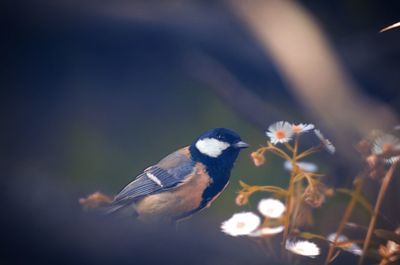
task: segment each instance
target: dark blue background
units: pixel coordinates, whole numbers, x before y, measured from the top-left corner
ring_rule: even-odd
[[[196,221],[191,221],[178,233],[160,230],[154,235],[122,226],[100,222],[82,214],[77,203],[78,198],[96,190],[114,194],[139,172],[173,150],[189,144],[199,133],[212,127],[228,127],[236,130],[255,148],[265,141],[263,132],[272,121],[283,119],[308,119],[270,59],[246,28],[222,1],[195,1],[188,3],[181,1],[117,2],[75,1],[3,1],[1,5],[1,57],[0,148],[3,207],[2,222],[6,232],[2,236],[8,246],[2,259],[8,264],[105,263],[157,264],[158,260],[179,265],[179,250],[185,248],[183,264],[209,264],[255,263],[264,260],[260,252],[255,252],[251,244],[226,237],[216,232],[220,223],[236,210],[234,199],[238,178],[253,177],[251,183],[283,184],[285,179],[265,178],[265,172],[254,168],[246,152],[239,159],[229,188],[213,207],[200,214]],[[400,30],[377,34],[380,28],[400,20],[400,9],[394,1],[300,1],[317,19],[346,68],[367,94],[399,111]],[[250,91],[269,107],[271,112],[244,112],[211,86],[196,78],[197,54],[206,54],[224,66]],[[280,165],[271,169],[273,175],[280,171]],[[234,101],[240,102],[241,98],[233,96]],[[332,182],[346,183],[343,179]],[[203,233],[202,229],[215,232]]]

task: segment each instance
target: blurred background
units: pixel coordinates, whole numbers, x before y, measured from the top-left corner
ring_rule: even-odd
[[[263,168],[254,168],[248,154],[266,142],[265,131],[270,124],[278,120],[313,123],[338,147],[335,157],[322,155],[315,158],[331,186],[344,186],[350,184],[360,165],[353,145],[372,128],[391,128],[396,125],[400,107],[400,28],[379,34],[381,29],[400,20],[400,7],[398,1],[191,1],[4,1],[0,4],[2,45],[0,114],[1,168],[4,237],[9,242],[2,260],[7,264],[26,263],[72,263],[84,260],[88,263],[116,261],[109,257],[120,257],[119,263],[150,264],[158,262],[146,256],[147,247],[157,242],[155,253],[165,254],[175,264],[192,262],[177,258],[179,246],[187,247],[187,242],[203,242],[191,246],[193,257],[206,255],[198,264],[218,264],[261,263],[265,258],[248,243],[222,235],[218,232],[220,223],[239,210],[234,203],[239,179],[251,184],[285,185],[287,178],[282,169],[282,162],[272,157]],[[228,127],[238,132],[253,147],[241,154],[232,173],[231,184],[213,205],[182,225],[180,232],[150,237],[132,228],[133,236],[127,236],[124,229],[114,224],[99,224],[81,212],[77,199],[95,191],[114,195],[137,174],[172,151],[189,144],[202,132],[213,127]],[[399,224],[400,197],[397,192],[400,181],[398,177],[394,182],[386,213],[392,220],[388,227]],[[174,250],[164,249],[172,237],[176,243]],[[112,248],[123,237],[121,249]],[[110,248],[110,252],[98,258],[99,252]],[[372,199],[376,192],[372,187],[370,191]],[[113,227],[106,234],[103,227]],[[327,221],[335,226],[336,219]]]

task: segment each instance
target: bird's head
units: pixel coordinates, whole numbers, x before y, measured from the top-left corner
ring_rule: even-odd
[[[231,130],[224,128],[216,128],[205,132],[198,137],[190,146],[190,151],[192,158],[196,161],[202,162],[208,167],[213,167],[231,169],[240,151],[245,148],[249,147],[249,145],[241,140],[240,136],[235,132]]]

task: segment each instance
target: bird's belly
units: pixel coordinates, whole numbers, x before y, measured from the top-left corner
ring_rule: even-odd
[[[136,205],[136,210],[139,215],[139,219],[147,221],[151,220],[160,221],[164,219],[169,220],[173,220],[180,216],[182,216],[191,211],[198,208],[202,201],[203,192],[210,183],[210,178],[205,174],[196,174],[184,183],[176,188],[169,191],[164,192],[147,196],[141,200]]]

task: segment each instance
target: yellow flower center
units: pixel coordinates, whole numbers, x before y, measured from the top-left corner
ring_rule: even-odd
[[[302,127],[298,125],[293,125],[292,127],[292,131],[296,133],[300,133],[302,129]]]
[[[277,139],[281,139],[285,138],[286,135],[284,131],[280,130],[275,132],[275,136]]]

